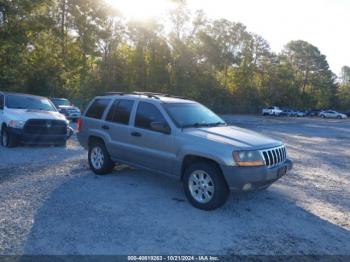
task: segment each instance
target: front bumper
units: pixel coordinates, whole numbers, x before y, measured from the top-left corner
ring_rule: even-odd
[[[12,128],[8,128],[9,133],[14,136],[15,136],[18,142],[22,144],[62,144],[66,142],[68,138],[68,134],[61,135],[57,135],[37,134],[29,134],[25,133],[23,129]]]
[[[221,167],[229,187],[231,191],[245,191],[257,189],[262,188],[271,184],[276,181],[283,176],[289,171],[293,168],[292,160],[288,159],[284,162],[274,167],[270,168],[265,166],[253,167],[225,166]]]

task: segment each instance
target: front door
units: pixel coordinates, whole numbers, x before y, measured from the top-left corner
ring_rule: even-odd
[[[172,169],[176,154],[176,149],[174,142],[173,135],[158,131],[153,129],[151,123],[154,122],[160,123],[169,126],[165,118],[162,113],[156,105],[146,102],[139,102],[135,117],[134,125],[131,129],[130,136],[130,143],[133,148],[133,163],[158,171],[168,173],[172,173]]]

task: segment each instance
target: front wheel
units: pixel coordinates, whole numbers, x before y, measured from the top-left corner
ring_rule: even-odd
[[[17,146],[18,142],[16,137],[8,131],[6,127],[3,127],[1,133],[1,142],[2,146],[10,148],[15,147]]]
[[[183,179],[183,184],[185,193],[187,198],[192,205],[197,208],[208,211],[213,210],[223,205],[226,201],[229,195],[229,190],[221,171],[216,165],[209,163],[203,162],[199,162],[191,165],[186,169]]]
[[[91,144],[93,145],[89,146],[88,157],[90,167],[95,174],[100,175],[104,175],[109,173],[112,172],[113,168],[114,168],[114,164],[110,157],[110,156],[103,142],[98,141],[93,143]]]

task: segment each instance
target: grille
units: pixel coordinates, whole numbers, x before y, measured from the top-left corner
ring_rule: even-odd
[[[27,121],[24,129],[25,133],[29,134],[46,135],[63,135],[67,134],[67,125],[65,121],[55,120],[49,120],[33,119]]]
[[[286,148],[283,146],[280,147],[272,148],[271,149],[261,150],[261,153],[263,156],[266,166],[271,167],[273,167],[284,162],[286,160],[287,156]]]

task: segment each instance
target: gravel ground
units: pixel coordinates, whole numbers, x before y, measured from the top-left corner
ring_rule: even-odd
[[[125,167],[118,167],[112,174],[102,177],[95,176],[88,168],[86,159],[87,155],[74,138],[69,141],[67,148],[41,147],[22,147],[8,150],[0,147],[0,254],[211,254],[221,255],[228,254],[284,254],[327,254],[350,255],[350,121],[342,120],[263,118],[251,116],[223,116],[230,123],[258,131],[285,141],[295,165],[293,171],[265,191],[230,196],[229,202],[220,209],[210,212],[201,211],[191,207],[185,198],[180,183],[170,178]]]

